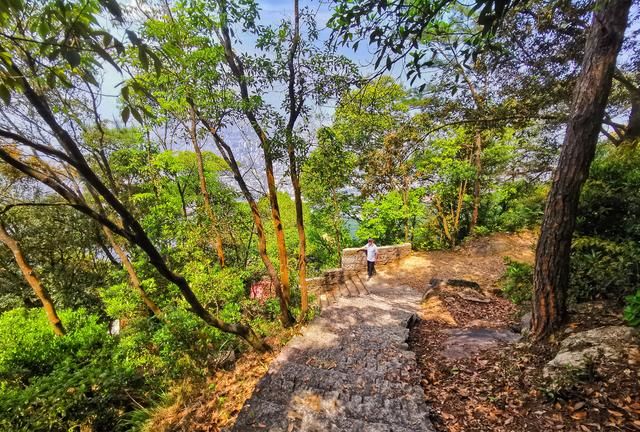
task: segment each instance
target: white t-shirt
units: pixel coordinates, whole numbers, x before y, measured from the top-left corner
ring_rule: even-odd
[[[375,262],[376,261],[377,251],[377,246],[374,244],[369,245],[368,242],[366,246],[365,244],[365,247],[367,251],[367,261]]]

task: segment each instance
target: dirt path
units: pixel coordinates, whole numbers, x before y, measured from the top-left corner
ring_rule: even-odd
[[[471,240],[462,247],[452,251],[413,252],[407,259],[379,268],[379,277],[387,281],[392,280],[399,285],[408,285],[423,292],[432,278],[447,279],[453,278],[475,281],[484,289],[491,290],[499,287],[499,280],[505,269],[504,257],[527,263],[534,263],[534,246],[537,237],[535,233],[528,231],[523,233],[510,234],[500,233],[489,236]]]

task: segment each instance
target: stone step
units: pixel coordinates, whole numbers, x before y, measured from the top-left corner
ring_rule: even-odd
[[[339,405],[339,400],[337,403],[331,400],[321,400],[313,395],[294,395],[291,402],[283,404],[261,398],[253,398],[244,406],[238,421],[231,431],[238,432],[268,431],[273,432],[422,432],[434,431],[427,417],[422,420],[417,418],[413,419],[407,424],[403,424],[396,421],[401,417],[410,416],[409,412],[397,412],[391,406],[384,412],[385,418],[380,415],[367,418],[356,418],[351,416],[352,412],[348,408],[338,407],[332,410],[332,405]],[[358,415],[367,410],[373,412],[374,408],[368,408],[371,401],[363,401],[359,405],[361,409],[354,414]]]
[[[274,366],[257,385],[254,394],[255,396],[272,399],[290,395],[297,391],[312,391],[319,394],[332,393],[337,393],[340,400],[360,401],[364,398],[381,396],[390,400],[397,400],[402,404],[410,402],[415,405],[420,405],[424,403],[424,394],[422,388],[415,382],[404,379],[388,380],[380,376],[361,375],[289,362]]]
[[[303,329],[300,335],[295,336],[289,343],[294,347],[333,346],[353,344],[362,342],[367,346],[372,346],[379,343],[381,347],[392,346],[397,349],[408,350],[408,345],[406,342],[409,332],[407,328],[397,326],[392,329],[383,329],[374,325],[362,325],[358,327],[352,325],[346,320],[339,322],[322,317],[317,319],[318,324]],[[305,342],[315,337],[322,335],[322,339]],[[319,340],[322,344],[316,344]]]
[[[255,399],[261,399],[274,404],[288,407],[290,411],[304,416],[318,414],[324,417],[347,417],[360,420],[414,427],[423,423],[428,423],[428,411],[421,388],[402,381],[393,383],[380,377],[374,378],[369,375],[352,375],[330,370],[330,371],[285,363],[281,368],[276,367],[258,384],[249,403]]]
[[[397,382],[419,382],[420,373],[416,365],[415,354],[410,351],[399,351],[395,345],[388,344],[377,349],[373,346],[362,347],[357,340],[353,345],[343,345],[335,347],[303,348],[298,348],[294,346],[287,346],[279,357],[273,362],[273,366],[289,362],[322,369],[327,369],[351,375],[366,375],[372,377],[382,377],[388,381]]]

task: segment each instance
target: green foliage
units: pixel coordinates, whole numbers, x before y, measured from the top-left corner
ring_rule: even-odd
[[[573,240],[571,258],[571,272],[569,294],[571,300],[580,301],[586,301],[601,298],[607,298],[621,300],[634,291],[640,282],[640,247],[634,241],[618,242],[609,240],[599,237],[579,237]]]
[[[481,224],[491,232],[500,231],[512,232],[526,228],[532,228],[538,225],[541,221],[544,209],[544,205],[549,186],[532,183],[524,180],[499,184],[492,192],[485,195],[482,199],[481,210],[479,218]]]
[[[636,327],[640,327],[640,288],[635,294],[625,298],[627,305],[624,310],[624,317],[627,322],[632,326]]]
[[[607,239],[624,241],[629,240],[640,241],[640,193],[640,148],[616,147],[608,145],[599,146],[596,158],[592,164],[589,178],[585,184],[581,194],[576,231],[582,235],[591,236],[599,236]]]
[[[638,192],[640,188],[640,149],[626,146],[615,147],[610,145],[601,145],[597,150],[596,157],[591,167],[590,176],[581,192],[575,239],[572,246],[571,263],[570,298],[578,301],[599,298],[606,298],[622,301],[626,296],[632,303],[634,299],[633,295],[640,283],[640,200]]]
[[[515,303],[520,304],[531,300],[533,291],[533,267],[528,264],[515,261],[505,258],[506,269],[502,279],[502,291],[506,297]]]
[[[15,208],[3,216],[3,221],[14,237],[18,241],[28,261],[42,279],[57,306],[67,308],[85,308],[99,314],[101,307],[97,291],[104,281],[103,277],[110,267],[106,262],[92,260],[92,252],[96,250],[98,234],[96,228],[88,218],[80,215],[71,208],[59,207],[27,207]],[[4,270],[0,275],[0,294],[9,307],[4,308],[0,299],[0,311],[26,304],[36,304],[37,300],[32,290],[25,282],[12,254],[4,245],[0,245],[0,265]]]
[[[405,241],[405,226],[404,222],[407,220],[414,220],[422,215],[424,211],[424,207],[421,203],[421,199],[424,195],[424,189],[419,188],[410,191],[409,196],[405,204],[399,191],[393,191],[372,201],[368,201],[363,204],[362,211],[362,221],[356,233],[362,243],[366,242],[366,239],[373,238],[380,244],[393,244],[400,243]]]
[[[345,219],[353,203],[351,197],[345,190],[350,183],[357,158],[355,154],[347,149],[339,134],[331,128],[323,128],[318,131],[318,146],[310,154],[302,170],[301,180],[304,197],[310,206],[310,217],[306,219],[307,223],[307,233],[309,240],[309,249],[307,253],[311,271],[318,271],[322,268],[335,267],[338,263],[339,251],[350,243],[350,235],[346,232]]]
[[[112,430],[123,410],[131,410],[131,397],[137,397],[140,390],[136,372],[112,358],[112,351],[116,346],[116,340],[108,335],[106,325],[99,322],[97,317],[80,309],[59,311],[68,332],[64,337],[55,337],[41,309],[15,309],[0,316],[0,402],[0,429],[19,431],[65,431],[89,425],[95,430]]]

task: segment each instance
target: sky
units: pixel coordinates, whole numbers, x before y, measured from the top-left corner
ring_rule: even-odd
[[[120,120],[117,98],[120,92],[119,87],[124,78],[115,69],[105,64],[102,89],[103,96],[99,110],[101,115],[106,119],[113,120]],[[266,25],[274,25],[285,19],[290,19],[293,14],[293,0],[258,0],[260,11],[260,23]],[[331,32],[325,25],[331,16],[331,6],[329,1],[323,0],[319,1],[301,0],[299,9],[308,8],[316,12],[316,19],[320,35],[319,43],[323,43],[329,39]],[[365,44],[361,44],[357,52],[348,47],[339,47],[337,52],[349,58],[361,69],[361,73],[371,73],[373,53]],[[251,35],[236,33],[242,43],[236,47],[239,52],[255,53],[257,49],[253,48],[253,39]],[[281,96],[277,94],[265,95],[266,100],[275,106],[279,106]],[[322,115],[330,117],[333,113],[333,107],[329,106],[322,109]],[[397,78],[402,78],[400,71],[392,71]]]
[[[257,138],[247,124],[227,128],[223,133],[234,150],[238,159],[247,171],[249,183],[259,192],[264,192],[261,150],[257,145]],[[100,115],[105,120],[122,124],[118,100],[121,82],[126,78],[106,63],[105,67],[101,92],[103,96],[99,108]],[[293,15],[293,0],[258,0],[260,11],[260,23],[264,25],[275,25],[284,19],[291,19]],[[325,25],[331,16],[331,3],[325,0],[318,1],[300,0],[300,9],[308,8],[315,12],[317,27],[320,33],[318,44],[323,43],[329,39],[331,32]],[[337,52],[352,60],[359,67],[361,74],[372,73],[373,52],[366,44],[362,44],[357,52],[348,47],[339,47]],[[323,106],[315,107],[308,125],[312,141],[318,126],[331,123],[335,107],[335,100]],[[255,46],[255,39],[252,35],[239,33],[236,29],[236,36],[241,42],[235,46],[237,52],[253,54],[258,52]],[[261,94],[267,103],[275,107],[280,107],[283,97],[282,90],[274,89]],[[283,166],[276,166],[281,182],[280,188],[288,191],[287,177]],[[191,144],[179,138],[173,150],[191,149]],[[123,29],[110,29],[117,36],[126,39]],[[214,146],[210,143],[204,145],[206,150],[213,150]],[[401,78],[401,71],[393,71],[397,78]],[[136,124],[132,117],[129,125]],[[132,30],[137,30],[133,25]]]

